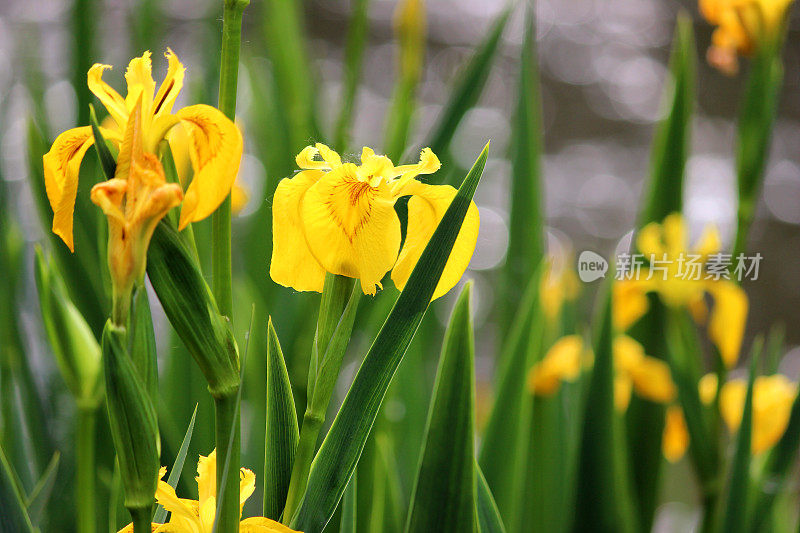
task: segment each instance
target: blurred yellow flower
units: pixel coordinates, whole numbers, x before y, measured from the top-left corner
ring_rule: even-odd
[[[707,55],[709,63],[722,72],[731,75],[738,73],[738,54],[748,55],[765,42],[776,39],[781,33],[788,9],[793,0],[699,0],[699,9],[708,22],[716,26]]]
[[[199,500],[182,499],[177,496],[174,488],[162,480],[159,480],[156,495],[156,501],[171,513],[169,522],[164,524],[152,524],[152,533],[212,533],[216,511],[216,452],[214,449],[208,457],[199,456],[196,481],[198,486]],[[282,524],[263,517],[252,517],[241,521],[239,531],[243,533],[298,533]],[[255,474],[246,468],[240,468],[240,509],[255,490]],[[133,524],[124,527],[119,533],[133,533]],[[159,478],[163,478],[166,473],[166,468],[162,467]]]
[[[157,92],[151,72],[150,51],[131,60],[125,75],[127,82],[127,94],[124,98],[102,80],[102,73],[110,65],[94,64],[88,73],[88,86],[110,113],[113,122],[109,128],[100,128],[104,138],[120,146],[133,108],[141,99],[141,133],[144,153],[157,153],[158,145],[175,125],[180,123],[187,127],[191,142],[189,154],[194,173],[193,179],[186,190],[180,217],[180,228],[209,216],[228,195],[237,174],[242,152],[242,137],[237,127],[217,109],[202,104],[185,107],[172,114],[172,108],[183,84],[184,68],[169,48],[166,54],[169,64],[167,75]],[[81,162],[87,150],[95,141],[90,125],[69,130],[57,136],[50,150],[43,158],[44,173],[47,195],[54,212],[53,229],[74,252],[73,229],[73,214]]]
[[[754,384],[753,403],[752,454],[758,454],[774,446],[783,434],[788,424],[792,406],[798,391],[797,383],[793,383],[784,376],[779,374],[757,377]],[[727,426],[732,432],[737,431],[742,419],[747,386],[746,379],[734,379],[725,383],[720,390],[720,413]]]
[[[672,405],[667,408],[662,440],[662,453],[669,462],[674,463],[680,460],[684,455],[689,445],[690,439],[684,416],[681,408],[676,405]]]
[[[395,285],[402,290],[431,236],[456,194],[456,189],[446,185],[427,185],[415,179],[419,174],[430,174],[440,169],[440,161],[430,149],[423,149],[419,164],[396,166],[385,156],[376,155],[371,148],[363,148],[360,165],[342,162],[339,154],[321,143],[304,149],[297,157],[297,164],[303,170],[291,178],[285,178],[278,184],[273,201],[273,252],[269,274],[276,283],[302,291],[322,291],[326,272],[359,279],[364,293],[374,295],[384,275],[390,270]],[[433,298],[441,297],[456,284],[466,269],[476,245],[479,226],[478,208],[471,203]],[[401,196],[409,196],[407,233],[401,250],[401,226],[393,205]]]
[[[427,27],[425,4],[424,0],[401,0],[397,5],[394,17],[394,30],[400,44],[400,71],[403,79],[418,79],[421,73],[425,49],[425,42]]]
[[[559,268],[553,261],[549,264],[540,284],[540,301],[546,317],[551,322],[555,321],[560,314],[565,302],[572,301],[577,298],[580,287],[577,276],[574,270],[567,266],[573,262],[565,259]]]
[[[708,325],[708,337],[717,347],[725,365],[732,368],[737,362],[744,332],[748,309],[747,295],[736,283],[728,279],[724,275],[710,274],[703,268],[720,249],[720,240],[715,228],[709,226],[693,250],[689,250],[686,224],[680,214],[674,213],[665,218],[662,224],[652,223],[642,228],[637,237],[637,247],[646,259],[653,261],[649,269],[644,267],[631,279],[624,279],[614,283],[614,325],[623,332],[643,316],[649,307],[647,292],[655,292],[666,305],[675,308],[688,308],[699,322],[704,320],[707,312],[704,296],[709,293],[715,301]]]
[[[658,359],[645,355],[643,347],[636,340],[624,335],[619,335],[614,339],[613,350],[615,377],[614,382],[614,402],[617,409],[623,412],[629,404],[631,392],[635,391],[641,397],[657,403],[668,403],[674,400],[676,392],[667,364]],[[528,375],[528,390],[539,396],[550,396],[557,392],[562,382],[571,382],[576,380],[582,368],[592,363],[594,357],[590,349],[584,346],[583,339],[577,335],[569,335],[557,340],[540,361],[531,368]]]
[[[169,210],[180,204],[183,197],[179,184],[167,183],[161,164],[155,155],[144,151],[140,98],[131,111],[122,142],[114,178],[97,184],[92,188],[90,196],[92,202],[99,206],[107,216],[109,228],[108,262],[113,283],[115,305],[127,306],[134,283],[144,277],[148,245],[156,226]],[[117,317],[126,316],[126,307],[120,310],[123,314]]]

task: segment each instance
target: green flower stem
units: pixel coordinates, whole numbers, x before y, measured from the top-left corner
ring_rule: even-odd
[[[223,485],[225,490],[221,504],[220,513],[217,517],[219,531],[225,533],[238,531],[240,510],[239,503],[240,423],[235,393],[222,398],[215,398],[216,416],[216,446],[218,459],[217,466],[217,494],[221,494]],[[239,57],[243,12],[250,0],[224,0],[220,77],[219,108],[230,120],[235,120]],[[213,292],[221,314],[233,320],[231,233],[231,201],[229,195],[212,217],[212,260]],[[227,479],[224,479],[225,458],[230,454]]]
[[[298,507],[306,490],[310,468],[315,455],[316,445],[324,419],[324,415],[319,415],[307,410],[304,415],[290,481],[283,517],[283,523],[289,524],[294,513]]]
[[[235,119],[237,91],[239,56],[241,40],[241,29],[244,8],[249,4],[249,0],[224,0],[219,99],[219,109],[231,120]],[[232,318],[231,225],[231,201],[229,195],[212,216],[212,260],[213,292],[222,315]]]
[[[322,360],[351,295],[355,280],[349,277],[327,273],[320,302],[320,309],[309,371],[307,395],[307,405],[300,430],[299,441],[293,465],[283,518],[287,525],[301,501],[307,485],[309,471],[315,455],[318,437],[325,418],[325,413],[331,395],[321,400],[315,396],[326,393],[315,387],[318,378],[317,373],[320,368]]]
[[[79,405],[77,415],[76,440],[77,454],[76,477],[77,533],[94,533],[96,529],[95,473],[96,469],[95,436],[97,406],[93,402],[92,405]]]
[[[237,390],[230,395],[215,399],[215,432],[217,461],[216,465],[217,495],[221,494],[224,485],[220,513],[216,518],[217,522],[217,531],[221,533],[238,532],[240,517],[239,489],[240,481],[240,417],[237,407]],[[227,479],[224,472],[226,457],[230,453]],[[233,427],[233,438],[231,441],[231,431]]]
[[[129,509],[132,518],[133,526],[133,533],[151,533],[152,530],[151,525],[152,508],[141,508],[139,509]]]

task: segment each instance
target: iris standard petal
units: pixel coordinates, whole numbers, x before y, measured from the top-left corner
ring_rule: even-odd
[[[714,303],[709,322],[708,329],[709,338],[717,347],[723,361],[728,368],[734,367],[738,359],[746,324],[749,304],[746,294],[742,288],[732,281],[721,280],[707,283],[705,288],[713,297]]]
[[[400,195],[411,195],[408,204],[408,221],[406,239],[395,266],[392,271],[392,279],[400,291],[405,285],[427,244],[456,194],[456,189],[447,185],[430,185],[412,180],[400,191]],[[478,210],[474,202],[471,202],[432,299],[436,299],[449,291],[460,279],[466,270],[476,246],[480,220]]]
[[[299,173],[292,178],[285,178],[279,183],[274,195],[272,208],[273,218],[273,248],[270,266],[270,276],[276,283],[300,291],[312,291],[321,292],[324,284],[325,271],[312,254],[307,245],[301,216],[300,207],[309,188],[317,182],[325,173],[321,170],[307,170]]]
[[[152,112],[154,116],[171,113],[173,107],[176,99],[182,88],[184,79],[185,69],[177,57],[172,50],[168,48],[165,56],[168,60],[168,71],[155,96]]]
[[[59,135],[54,142],[49,152],[43,156],[43,163],[45,186],[49,202],[54,212],[52,231],[61,237],[70,249],[74,252],[73,231],[73,220],[74,208],[78,185],[80,165],[87,149],[93,144],[94,140],[91,127],[87,126],[68,130]]]
[[[364,293],[374,295],[383,277],[392,267],[396,261],[401,239],[400,223],[393,206],[395,199],[385,183],[375,187],[357,178],[357,166],[347,163],[327,173],[316,183],[310,187],[301,203],[301,216],[309,249],[322,267],[329,272],[359,279]]]
[[[180,109],[175,115],[185,124],[190,124],[190,157],[194,171],[194,177],[186,192],[182,207],[179,228],[182,229],[191,222],[199,221],[212,214],[228,195],[235,181],[242,155],[243,143],[241,132],[236,125],[217,109],[207,105],[199,104]]]
[[[151,58],[151,52],[145,51],[142,56],[134,58],[130,61],[125,74],[127,85],[127,94],[125,100],[128,109],[132,109],[138,99],[141,98],[143,103],[142,111],[144,116],[150,116],[152,113],[152,104],[155,91],[155,82],[152,77]]]

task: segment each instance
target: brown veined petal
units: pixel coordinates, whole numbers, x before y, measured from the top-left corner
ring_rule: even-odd
[[[301,205],[301,215],[309,250],[325,270],[332,273],[359,279],[364,293],[374,295],[381,280],[394,264],[400,247],[401,235],[400,222],[394,210],[394,198],[385,182],[376,187],[357,179],[357,166],[347,163],[327,173],[315,184],[309,188]]]
[[[93,143],[94,139],[91,127],[87,126],[65,131],[56,138],[49,152],[43,156],[43,166],[46,192],[51,206],[54,212],[52,231],[60,237],[74,253],[73,230],[73,214],[78,185],[80,166],[86,151]],[[110,133],[105,130],[103,134]]]
[[[184,79],[185,69],[177,57],[171,49],[167,48],[165,56],[168,60],[168,71],[154,99],[152,114],[155,116],[171,113],[173,107],[176,99],[182,88]]]
[[[711,341],[717,346],[722,360],[729,369],[737,363],[745,329],[749,305],[747,296],[743,289],[732,281],[721,280],[708,282],[705,289],[712,295],[714,302],[708,327],[708,334]]]
[[[306,242],[300,211],[300,206],[309,188],[326,173],[321,170],[305,170],[290,178],[285,178],[278,184],[273,200],[273,248],[270,266],[270,276],[276,283],[300,291],[312,291],[321,292],[324,284],[325,271],[311,253]]]
[[[240,533],[300,533],[280,523],[270,519],[262,517],[252,517],[241,521],[239,529]]]
[[[408,204],[408,221],[406,238],[396,264],[392,271],[392,279],[400,291],[405,285],[427,244],[456,194],[456,189],[447,185],[430,185],[412,180],[398,194],[403,195],[411,194]],[[445,294],[460,280],[470,261],[477,242],[480,221],[479,212],[474,202],[471,202],[460,230],[432,298],[435,299]]]
[[[235,124],[217,109],[207,105],[199,104],[180,109],[175,115],[183,122],[190,125],[190,156],[194,172],[194,177],[186,192],[182,207],[179,228],[182,229],[191,222],[202,220],[213,213],[229,194],[237,175],[242,155],[243,143],[241,132]]]
[[[87,73],[87,84],[90,90],[102,103],[116,123],[119,129],[124,129],[125,122],[127,121],[128,111],[125,101],[119,93],[102,80],[102,75],[104,70],[113,68],[109,65],[101,64],[94,64]]]
[[[152,115],[152,108],[155,91],[155,83],[152,77],[151,59],[151,55],[150,51],[145,51],[142,56],[134,58],[130,61],[125,74],[128,89],[125,101],[128,109],[132,108],[141,96],[142,102],[142,109],[143,115],[148,117]]]

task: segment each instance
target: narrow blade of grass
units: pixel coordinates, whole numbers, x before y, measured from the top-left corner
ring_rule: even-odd
[[[0,510],[0,531],[35,533],[25,505],[24,498],[19,483],[2,447],[0,447]]]
[[[498,508],[491,491],[479,466],[476,461],[475,466],[477,481],[477,490],[476,501],[478,525],[480,533],[505,533],[506,530],[504,525]]]
[[[168,477],[167,482],[171,487],[176,488],[182,473],[194,429],[197,412],[197,405],[194,410],[178,453],[170,471]],[[152,522],[157,523],[164,523],[167,515],[167,511],[163,506],[159,504],[154,512]]]

